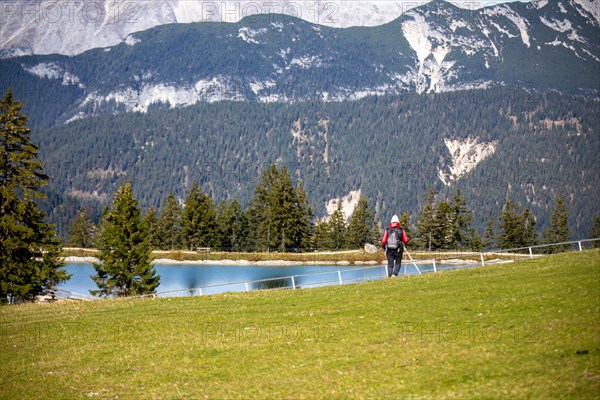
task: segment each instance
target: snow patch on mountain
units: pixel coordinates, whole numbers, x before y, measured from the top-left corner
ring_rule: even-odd
[[[329,200],[326,205],[327,216],[326,216],[325,220],[328,220],[338,207],[340,203],[346,220],[348,220],[354,211],[361,197],[362,190],[360,189],[349,192],[347,195]]]
[[[478,138],[469,138],[463,139],[443,139],[451,157],[451,162],[447,165],[443,166],[438,169],[438,176],[444,185],[448,186],[457,181],[463,176],[474,169],[481,162],[493,154],[496,150],[498,142],[494,141],[488,143],[480,142]]]

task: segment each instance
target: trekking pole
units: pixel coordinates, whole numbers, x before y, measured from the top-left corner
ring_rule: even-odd
[[[404,249],[404,250],[408,256],[414,266],[419,274],[421,274],[421,272],[416,264],[413,259],[409,252],[407,250],[405,246]]]

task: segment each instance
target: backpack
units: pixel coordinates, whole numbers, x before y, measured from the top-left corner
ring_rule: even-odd
[[[399,232],[398,228],[390,228],[388,231],[387,249],[392,250],[398,250],[400,241],[399,236]]]

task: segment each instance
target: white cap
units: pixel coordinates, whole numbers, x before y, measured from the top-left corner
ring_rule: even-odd
[[[399,219],[397,215],[393,215],[392,220],[391,218],[391,223],[399,223]]]

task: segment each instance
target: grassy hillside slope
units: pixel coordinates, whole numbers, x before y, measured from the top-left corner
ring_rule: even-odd
[[[559,255],[525,262],[359,284],[306,290],[255,292],[180,299],[143,299],[0,307],[0,398],[146,398],[245,398],[411,398],[600,398],[600,250],[574,254]]]

